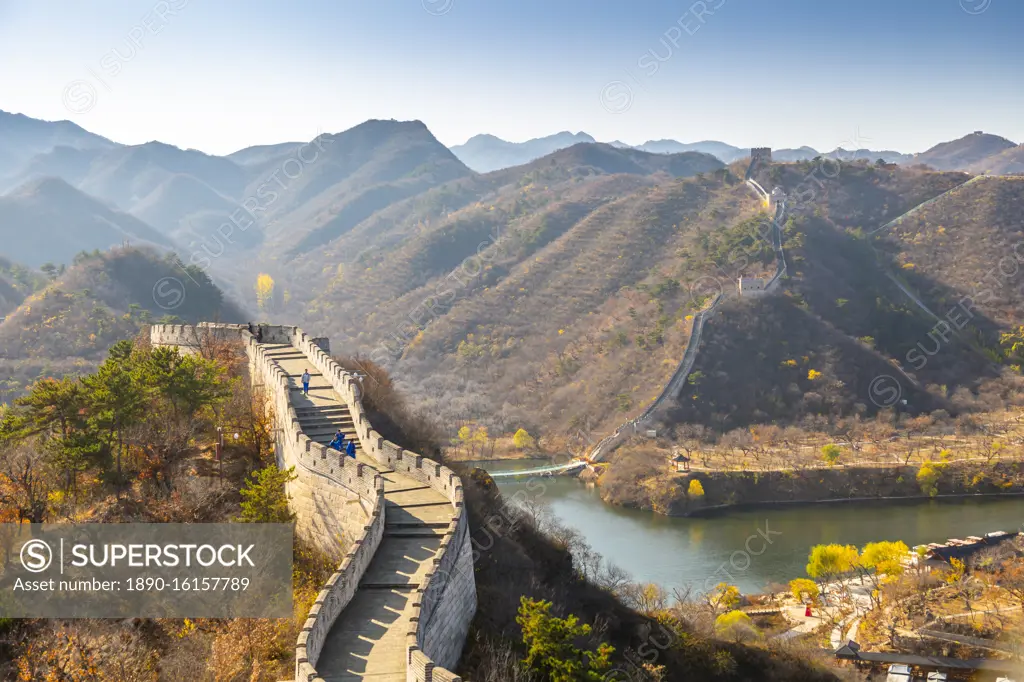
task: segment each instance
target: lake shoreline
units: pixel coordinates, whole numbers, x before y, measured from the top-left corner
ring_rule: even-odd
[[[633,507],[611,504],[601,498],[598,490],[565,476],[534,478],[497,478],[496,483],[508,500],[529,504],[532,509],[543,509],[559,522],[578,531],[593,550],[641,582],[654,582],[668,589],[689,588],[701,593],[722,580],[738,586],[746,594],[763,592],[770,583],[783,583],[804,575],[808,552],[814,545],[824,543],[852,544],[859,547],[871,541],[902,541],[911,546],[1000,531],[1018,531],[1024,518],[1024,494],[971,494],[905,495],[883,498],[786,501],[776,504],[732,504],[714,509],[705,507],[688,516],[670,516]]]
[[[664,515],[675,518],[714,518],[735,511],[755,511],[761,509],[772,509],[795,508],[811,506],[853,504],[868,506],[883,506],[888,504],[905,502],[911,505],[932,500],[950,500],[1024,497],[1024,491],[1001,493],[959,493],[941,494],[933,496],[925,495],[892,496],[884,497],[831,498],[815,500],[783,500],[733,503],[692,510],[681,514],[670,514]],[[608,504],[616,503],[604,501]]]
[[[602,474],[583,477],[595,484],[602,499],[608,504],[646,511],[669,517],[705,517],[733,510],[775,508],[798,506],[852,504],[866,505],[879,502],[916,501],[963,498],[1000,498],[1024,495],[1024,461],[1000,461],[989,463],[952,461],[932,463],[927,470],[916,466],[826,468],[761,472],[753,471],[697,471],[664,473],[638,478],[616,472],[614,465]]]

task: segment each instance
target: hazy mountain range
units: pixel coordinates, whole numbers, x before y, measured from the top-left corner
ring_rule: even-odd
[[[0,111],[0,235],[5,239],[2,254],[29,267],[50,261],[67,263],[74,253],[128,241],[177,250],[184,261],[206,266],[217,277],[241,281],[238,272],[262,264],[278,266],[312,251],[322,249],[397,204],[440,186],[436,218],[458,209],[469,186],[498,190],[513,168],[520,178],[530,173],[528,165],[548,158],[548,164],[571,163],[578,173],[594,159],[600,173],[664,172],[679,175],[678,166],[692,166],[688,154],[704,155],[726,165],[747,157],[749,150],[716,141],[685,143],[663,138],[632,146],[616,141],[605,145],[583,132],[565,132],[516,144],[490,135],[476,135],[465,144],[445,149],[421,122],[369,121],[344,132],[307,141],[248,147],[222,158],[157,142],[123,146],[68,122],[47,122]],[[890,151],[836,149],[829,153],[840,158],[928,165],[936,169],[1009,174],[1024,172],[1024,150],[1012,142],[998,136],[974,133],[913,156]],[[780,162],[806,161],[822,154],[811,147],[773,150],[773,157]],[[578,148],[574,154],[557,156],[569,148]]]
[[[808,146],[792,149],[773,149],[773,159],[782,162],[793,162],[809,160],[819,156],[831,156],[843,160],[866,159],[872,162],[881,159],[887,163],[910,164],[924,163],[940,170],[959,169],[1003,174],[1024,172],[1024,153],[1021,146],[1002,137],[981,133],[974,133],[958,140],[942,143],[920,154],[907,154],[892,150],[846,149],[841,147],[828,151],[820,151]],[[593,137],[583,132],[576,133],[562,132],[556,134],[519,143],[505,141],[492,135],[476,135],[464,144],[451,147],[452,152],[470,168],[481,173],[523,164],[565,147],[581,142],[595,142]],[[618,140],[608,143],[617,148],[632,148],[659,154],[694,152],[710,154],[727,164],[749,156],[749,148],[742,148],[718,141],[684,143],[670,139],[648,141],[639,145],[629,145]]]
[[[565,133],[517,145],[486,136],[449,150],[422,123],[376,120],[312,140],[246,148],[222,158],[158,142],[122,146],[71,125],[0,114],[0,140],[6,140],[0,199],[1,312],[0,339],[18,351],[18,386],[45,369],[45,358],[35,355],[29,336],[50,323],[74,327],[75,356],[89,358],[123,310],[163,310],[154,286],[168,277],[199,284],[187,293],[234,320],[244,315],[302,326],[331,337],[338,348],[389,363],[420,404],[444,417],[500,414],[539,432],[566,431],[585,418],[601,432],[644,408],[675,369],[699,299],[691,290],[699,281],[720,281],[725,291],[736,276],[771,273],[776,254],[754,236],[764,208],[742,181],[748,151],[719,142],[652,141],[642,145],[604,144],[583,133]],[[858,391],[934,324],[878,303],[900,297],[883,272],[901,264],[881,263],[846,231],[866,234],[917,204],[969,180],[968,172],[1024,173],[1021,147],[995,135],[972,134],[912,156],[873,150],[833,150],[848,165],[787,229],[793,264],[786,287],[803,298],[773,300],[756,316],[730,302],[715,328],[720,348],[736,350],[751,342],[782,348],[847,388],[821,398],[839,412],[854,410]],[[1013,233],[1020,179],[995,177],[977,193],[935,201],[914,240],[894,231],[883,254],[903,254],[919,290],[935,305],[969,290],[970,264],[998,262],[970,250]],[[691,407],[709,419],[755,420],[768,413],[782,419],[819,409],[798,396],[818,394],[804,377],[733,374],[739,383],[717,395],[698,391]],[[773,150],[777,164],[763,171],[762,184],[792,192],[813,169],[817,149]],[[95,260],[84,277],[76,254],[125,242],[152,245],[155,257]],[[929,364],[927,381],[952,387],[985,375],[964,356],[961,363]],[[48,262],[73,266],[44,289],[26,272]],[[704,374],[717,377],[729,360],[711,353],[701,359]],[[273,277],[272,291],[257,302],[254,287],[260,272]],[[171,252],[210,275],[207,280],[175,267]],[[982,332],[990,340],[1008,323],[994,315]],[[93,316],[95,296],[108,296],[109,315]],[[971,218],[971,201],[987,207],[982,223]],[[496,170],[475,172],[473,152]],[[130,270],[130,286],[106,287]],[[219,287],[237,304],[222,307]],[[877,166],[878,157],[900,165]],[[714,386],[732,386],[720,376]]]

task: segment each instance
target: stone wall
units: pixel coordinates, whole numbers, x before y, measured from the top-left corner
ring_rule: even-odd
[[[612,434],[601,440],[588,454],[588,459],[592,462],[599,462],[623,443],[653,421],[656,416],[670,401],[677,398],[694,364],[699,349],[705,322],[715,311],[723,296],[721,293],[714,297],[708,307],[700,311],[694,316],[686,348],[679,364],[660,394],[639,416],[623,424]]]
[[[358,382],[331,359],[311,338],[296,328],[291,343],[303,352],[347,403],[364,453],[383,465],[433,488],[452,503],[453,514],[423,585],[413,597],[415,631],[407,634],[407,681],[412,682],[441,682],[461,679],[447,669],[457,665],[477,605],[472,553],[461,479],[449,468],[388,441],[372,428],[359,398]]]
[[[317,597],[297,643],[295,680],[305,682],[320,680],[315,667],[326,635],[353,595],[382,538],[385,524],[383,481],[374,470],[310,440],[300,429],[297,415],[289,401],[288,378],[243,325],[156,325],[150,330],[153,345],[176,345],[186,352],[195,351],[204,338],[237,339],[245,345],[254,384],[264,384],[275,414],[277,426],[276,447],[280,467],[295,466],[298,478],[289,488],[299,533],[325,549],[337,549],[340,537],[350,546],[340,566]],[[360,400],[358,382],[324,352],[328,340],[310,338],[297,327],[263,325],[264,343],[287,343],[302,351],[347,404],[363,451],[378,462],[432,487],[452,503],[453,515],[422,587],[413,597],[415,631],[407,633],[407,679],[411,682],[436,682],[460,680],[447,669],[456,666],[477,606],[471,546],[461,480],[448,467],[400,448],[372,429]]]
[[[347,548],[339,567],[316,598],[298,640],[296,650],[296,680],[311,680],[317,677],[314,666],[330,627],[351,599],[383,536],[384,518],[383,480],[374,470],[310,440],[299,428],[297,415],[289,401],[289,384],[287,375],[255,340],[244,325],[200,325],[196,328],[180,325],[156,325],[151,328],[150,338],[153,345],[176,345],[184,352],[197,352],[204,339],[239,340],[244,346],[249,360],[252,384],[263,386],[275,418],[275,448],[279,468],[295,467],[296,480],[289,484],[288,492],[296,515],[296,530],[299,535],[335,557]],[[264,340],[276,343],[289,343],[295,334],[295,328],[264,326]]]
[[[344,555],[344,549],[361,536],[373,513],[376,497],[371,472],[355,471],[350,459],[311,441],[298,428],[297,415],[290,404],[287,380],[279,367],[254,340],[245,325],[201,325],[194,327],[183,325],[153,325],[149,338],[154,345],[177,346],[185,352],[196,352],[207,339],[242,342],[247,352],[253,386],[263,386],[276,420],[275,440],[277,463],[280,469],[295,467],[296,479],[289,484],[287,489],[296,518],[296,532],[336,560]],[[290,343],[296,328],[264,325],[264,340],[276,343]]]

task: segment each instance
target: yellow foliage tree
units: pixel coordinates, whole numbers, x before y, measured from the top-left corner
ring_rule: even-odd
[[[521,450],[527,449],[531,449],[535,447],[535,440],[525,429],[519,428],[515,433],[513,437],[513,443],[515,447]]]
[[[945,465],[940,462],[925,461],[921,466],[917,473],[916,478],[922,492],[933,497],[938,494],[938,483],[943,471]]]
[[[273,294],[274,286],[274,279],[268,274],[264,273],[260,273],[257,278],[255,287],[258,307],[261,311],[265,310]]]
[[[757,638],[759,632],[748,615],[742,611],[734,610],[721,615],[716,618],[714,626],[717,635],[731,637],[738,642],[747,639],[752,639]]]
[[[909,547],[901,541],[882,541],[866,544],[862,549],[860,559],[860,567],[868,576],[875,588],[871,595],[877,606],[881,608],[881,588],[884,576],[887,581],[893,581],[904,572],[904,562],[909,556]]]
[[[850,545],[829,544],[812,546],[806,570],[809,576],[821,580],[830,580],[854,569],[859,564],[859,554],[856,548]]]
[[[705,492],[700,480],[696,479],[691,479],[687,492],[688,496],[692,498],[698,498],[704,496]]]
[[[803,601],[805,597],[812,602],[816,601],[819,594],[819,589],[814,581],[804,578],[797,578],[789,582],[790,591],[798,601]]]
[[[716,585],[705,597],[708,604],[715,613],[732,609],[740,602],[741,595],[738,587],[722,582]]]

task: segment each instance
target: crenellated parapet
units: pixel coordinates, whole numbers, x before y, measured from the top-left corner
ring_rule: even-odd
[[[413,596],[411,626],[405,635],[407,680],[411,682],[435,682],[461,679],[447,669],[457,665],[477,603],[468,521],[461,479],[448,467],[391,443],[374,430],[361,403],[358,381],[328,356],[328,339],[310,337],[297,327],[262,325],[263,343],[258,344],[246,325],[201,324],[194,327],[186,325],[153,325],[149,337],[154,345],[177,346],[185,352],[196,352],[206,338],[239,341],[246,350],[254,384],[262,384],[275,420],[275,452],[281,468],[295,467],[297,480],[289,485],[290,503],[296,515],[296,532],[325,551],[341,556],[340,565],[316,598],[296,643],[295,682],[322,680],[316,666],[330,629],[352,600],[383,538],[386,514],[383,479],[375,467],[347,457],[310,439],[303,431],[291,398],[292,380],[267,350],[266,344],[288,344],[302,353],[347,405],[362,451],[383,470],[394,470],[431,488],[451,503],[452,513],[435,556],[429,560],[428,572]]]

